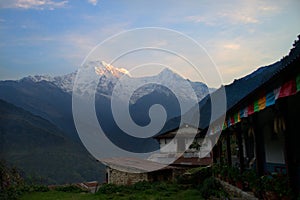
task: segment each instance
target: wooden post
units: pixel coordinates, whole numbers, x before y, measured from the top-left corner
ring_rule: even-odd
[[[227,157],[228,165],[230,166],[232,165],[231,150],[230,134],[230,131],[228,130],[227,129],[225,133],[226,137],[226,141]]]
[[[219,144],[217,140],[216,142],[217,138],[216,136],[210,136],[209,138],[211,141],[213,145],[212,154],[213,159],[213,163],[217,163],[218,161],[219,155],[219,151],[218,153],[219,146],[218,148]]]
[[[284,134],[284,152],[285,162],[287,173],[289,179],[289,183],[294,191],[297,191],[297,180],[294,178],[297,177],[296,173],[297,173],[295,169],[296,163],[293,163],[293,155],[295,150],[291,148],[291,145],[289,145],[290,138],[290,134],[292,131],[291,129],[290,131],[290,126],[289,124],[291,120],[295,120],[289,117],[288,109],[289,111],[288,99],[286,98],[284,98],[279,101],[278,101],[280,112],[282,113],[286,123],[286,129],[283,134]]]
[[[218,145],[215,145],[213,148],[213,163],[217,163],[217,159],[218,155],[217,151]]]
[[[219,146],[219,153],[220,163],[223,164],[224,162],[223,163],[222,152],[222,142],[220,138],[218,142],[219,143],[218,148]]]
[[[259,130],[257,115],[259,113],[256,113],[252,115],[252,121],[254,130],[255,142],[256,161],[256,166],[257,174],[260,176],[264,175],[265,158],[265,154],[264,139],[263,132]]]
[[[236,131],[237,139],[238,143],[239,155],[240,168],[241,174],[244,170],[244,156],[243,147],[242,134],[241,125],[239,124],[237,124],[235,129]]]

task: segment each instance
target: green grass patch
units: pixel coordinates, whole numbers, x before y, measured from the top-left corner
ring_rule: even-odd
[[[21,200],[53,200],[51,199],[60,200],[103,200],[107,199],[112,200],[167,200],[177,199],[184,200],[202,199],[200,191],[194,188],[189,188],[183,187],[179,184],[167,183],[153,183],[142,182],[129,186],[118,186],[110,184],[103,185],[96,194],[72,192],[68,191],[69,192],[53,190],[46,192],[32,192],[26,193],[22,196]]]
[[[76,193],[57,191],[51,191],[47,192],[38,192],[28,193],[24,194],[21,198],[21,200],[62,200],[91,200],[100,199],[98,198],[94,194],[84,193]]]

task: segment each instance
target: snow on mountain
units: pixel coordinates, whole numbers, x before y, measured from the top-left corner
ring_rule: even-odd
[[[133,104],[140,98],[156,90],[158,90],[168,95],[169,91],[165,89],[165,88],[158,84],[148,84],[151,83],[160,83],[164,86],[168,85],[172,91],[172,88],[178,92],[181,98],[188,102],[193,101],[193,103],[195,99],[191,99],[191,94],[187,92],[190,86],[192,87],[197,97],[197,101],[199,101],[211,91],[214,89],[209,88],[204,84],[200,82],[193,82],[185,79],[176,73],[167,68],[162,71],[158,74],[154,76],[142,77],[137,78],[131,77],[129,72],[123,68],[117,68],[103,61],[90,61],[84,66],[95,70],[93,71],[99,76],[99,80],[97,89],[97,93],[110,97],[116,84],[121,80],[127,80],[125,85],[123,84],[122,90],[118,91],[118,97],[121,98],[127,95],[129,91],[135,90],[132,94],[130,99],[130,103]],[[53,77],[45,75],[28,76],[28,77],[21,79],[28,79],[35,82],[47,81],[52,83],[66,92],[71,94],[73,89],[73,85],[77,72],[74,72],[69,74],[58,76]],[[91,83],[81,83],[87,85],[82,85],[81,88],[85,88],[86,92]],[[138,85],[143,87],[136,88]]]
[[[122,68],[117,68],[109,64],[104,61],[101,61],[101,65],[102,65],[101,67],[97,66],[95,66],[95,70],[96,74],[100,75],[98,76],[108,75],[108,74],[113,76],[119,78],[125,74],[130,75],[128,71],[126,69]],[[95,64],[97,64],[96,62]]]
[[[209,91],[206,85],[202,83],[198,82],[192,82],[188,80],[185,79],[176,73],[167,68],[166,68],[157,75],[153,76],[138,78],[135,79],[136,82],[141,84],[145,83],[154,82],[160,83],[164,86],[168,86],[168,88],[174,92],[177,91],[179,95],[185,102],[194,101],[198,101],[208,94]],[[155,90],[159,90],[162,92],[168,93],[165,88],[160,85],[148,85],[150,86],[142,87],[139,89],[137,89],[131,98],[131,103],[135,103],[137,99],[154,91]],[[197,97],[197,99],[192,99],[193,95],[188,91],[191,91],[191,87],[195,93]]]
[[[52,82],[54,79],[54,78],[48,75],[37,75],[33,76],[29,76],[22,79],[23,80],[31,80],[35,82],[39,82],[44,81]]]
[[[76,75],[76,72],[72,72],[74,73],[67,74],[65,75],[52,77],[48,75],[41,75],[29,76],[22,79],[19,81],[26,80],[30,80],[34,82],[38,82],[45,81],[50,82],[52,83],[66,92],[71,93],[73,89],[73,83],[75,79]]]

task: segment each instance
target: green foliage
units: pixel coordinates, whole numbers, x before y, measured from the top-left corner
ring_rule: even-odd
[[[11,199],[9,200],[17,199],[22,193],[21,189],[22,189],[24,183],[23,180],[20,175],[18,170],[14,167],[9,167],[4,160],[0,160],[0,199],[2,200]]]
[[[153,187],[152,183],[151,183],[144,181],[140,181],[142,182],[138,182],[134,184],[131,188],[136,191],[141,191],[149,189]]]
[[[146,193],[146,191],[132,191],[129,193],[124,193],[122,192],[110,194],[104,194],[96,193],[98,194],[82,193],[74,193],[54,191],[50,191],[45,193],[40,192],[24,194],[20,200],[50,200],[54,199],[61,200],[170,200],[174,199],[189,200],[200,200],[204,199],[200,196],[200,192],[194,189],[188,189],[186,190],[180,190],[175,193],[173,192],[158,192]]]
[[[74,185],[67,185],[63,186],[60,186],[54,187],[54,190],[57,191],[65,192],[78,193],[85,192],[87,191],[83,190],[80,188]]]
[[[97,195],[88,193],[78,193],[64,192],[52,190],[51,191],[45,192],[40,192],[26,193],[19,199],[24,200],[94,200],[105,199],[103,198],[99,198]]]
[[[203,196],[206,200],[207,199],[212,196],[217,197],[226,197],[229,195],[223,190],[222,186],[219,181],[217,181],[214,177],[210,177],[210,178],[205,179],[202,185],[199,186],[199,188],[202,198]]]
[[[213,196],[218,198],[229,197],[223,189],[219,182],[214,179],[211,175],[211,167],[202,167],[200,168],[195,168],[188,171],[189,176],[189,180],[193,180],[196,184],[183,184],[163,182],[156,182],[152,183],[143,181],[144,182],[139,182],[132,185],[123,185],[105,184],[101,185],[97,193],[91,194],[80,192],[72,186],[58,187],[54,190],[51,190],[45,193],[41,192],[36,192],[26,193],[23,196],[23,200],[48,199],[58,199],[67,200],[71,199],[84,200],[100,199],[125,200],[137,199],[146,200],[161,200],[180,199],[197,200],[206,199]],[[205,179],[202,177],[208,177]],[[197,183],[201,182],[201,184]]]
[[[261,182],[263,192],[267,192],[270,191],[275,192],[277,196],[281,198],[284,197],[291,197],[292,195],[292,190],[289,186],[288,178],[286,175],[280,174],[273,174],[271,175],[266,175],[262,176],[260,180]]]
[[[216,176],[222,179],[230,182],[230,183],[243,181],[243,177],[244,178],[240,172],[240,170],[238,168],[226,165],[222,165],[216,164],[213,167],[213,172],[214,176]]]
[[[237,181],[241,181],[242,179],[241,173],[240,172],[238,168],[234,167],[229,167],[227,168],[228,172],[227,176],[229,179],[230,180],[235,182]]]
[[[261,177],[260,181],[262,186],[262,190],[265,191],[270,191],[272,190],[273,192],[273,187],[272,183],[273,181],[273,177],[270,175],[265,175]]]
[[[98,193],[105,194],[111,194],[115,193],[120,192],[120,191],[122,188],[122,186],[118,186],[113,184],[105,184],[103,185],[99,188]]]
[[[230,166],[224,165],[225,166],[221,166],[220,171],[220,175],[222,179],[226,179],[226,176],[227,178],[229,171],[228,173]]]
[[[144,181],[140,181],[142,182],[138,182],[132,185],[125,186],[123,185],[105,184],[100,187],[98,191],[98,193],[105,194],[124,193],[130,194],[131,193],[136,192],[140,192],[142,191],[146,193],[150,194],[154,192],[159,192],[170,191],[174,192],[178,191],[177,187],[173,186],[175,185],[164,183],[165,182],[159,183],[152,183]]]
[[[278,174],[274,177],[274,185],[275,191],[281,198],[286,196],[289,197],[292,195],[292,190],[289,186],[289,184],[288,177],[286,175]]]
[[[212,176],[212,171],[211,167],[197,167],[199,168],[194,168],[189,170],[185,173],[177,178],[177,182],[180,184],[190,184],[193,186],[195,186],[202,183],[205,179]]]
[[[28,185],[26,184],[21,188],[22,192],[28,192],[26,193],[33,192],[48,192],[49,190],[49,188],[47,186],[43,185],[36,185],[38,184]]]
[[[261,187],[261,183],[259,179],[259,178],[256,173],[255,170],[251,169],[252,170],[246,170],[242,175],[243,179],[248,187],[249,188],[256,192],[260,192],[262,185]]]
[[[132,185],[125,185],[119,186],[112,184],[105,184],[100,187],[98,192],[94,194],[73,192],[70,188],[67,190],[51,190],[47,192],[36,192],[26,193],[22,196],[22,200],[41,200],[45,199],[76,200],[94,200],[98,199],[125,200],[168,200],[172,199],[193,200],[200,200],[209,198],[213,196],[218,198],[229,197],[223,190],[219,182],[211,177],[204,180],[202,184],[194,186],[188,185],[182,185],[174,183],[160,182],[151,183],[147,182],[139,182]]]
[[[177,194],[188,193],[181,199],[193,199],[194,195],[198,197],[194,199],[199,199],[200,192],[191,188],[184,188],[177,184],[171,183],[160,182],[152,183],[146,182],[142,181],[144,182],[139,182],[129,186],[118,186],[111,184],[106,184],[101,187],[100,188],[97,194],[100,195],[106,195],[113,198],[117,196],[116,200],[117,199],[171,199],[178,198]]]
[[[194,149],[199,150],[201,146],[195,139],[191,145],[190,145],[189,149]]]
[[[212,174],[217,177],[217,176],[221,174],[221,169],[222,169],[220,164],[218,163],[214,163],[212,167]]]

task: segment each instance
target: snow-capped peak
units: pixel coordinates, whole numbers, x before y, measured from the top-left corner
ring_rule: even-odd
[[[148,85],[146,84],[149,83],[160,83],[164,86],[165,85],[176,89],[181,98],[188,102],[192,101],[190,93],[187,94],[189,87],[186,83],[187,80],[194,90],[198,100],[202,99],[208,93],[209,89],[205,84],[198,82],[192,82],[183,78],[178,74],[167,68],[163,70],[158,74],[153,76],[139,77],[131,77],[129,73],[126,69],[122,68],[118,68],[113,66],[109,64],[104,61],[91,61],[86,63],[84,67],[87,67],[91,69],[91,72],[97,74],[100,79],[92,84],[97,83],[97,93],[110,97],[111,96],[115,86],[122,76],[126,76],[126,80],[123,85],[125,87],[124,90],[120,90],[118,95],[121,99],[127,96],[128,92],[133,91],[137,85],[145,85],[147,86],[136,89],[134,93],[130,99],[130,101],[133,105],[140,98],[156,90],[163,91],[167,93],[169,92],[156,84],[152,84]],[[55,77],[39,75],[27,77],[21,80],[30,80],[36,82],[46,81],[52,83],[64,91],[71,94],[73,90],[73,85],[78,71],[72,73],[61,76],[53,76]],[[82,83],[81,86],[86,92],[90,87],[93,94],[94,92],[94,87],[89,83]]]
[[[126,69],[122,68],[117,68],[113,66],[112,65],[105,62],[106,61],[101,61],[101,66],[96,66],[95,69],[96,74],[98,74],[100,76],[107,75],[107,73],[108,73],[114,76],[115,77],[119,78],[124,75],[125,75],[125,74],[130,76],[129,70],[128,72]]]
[[[174,80],[174,79],[178,80],[179,79],[183,79],[183,77],[179,75],[170,69],[169,68],[165,68],[158,74],[158,78],[159,77],[162,79],[169,79]]]
[[[22,79],[20,80],[30,80],[34,82],[48,81],[49,82],[53,81],[53,77],[52,77],[48,75],[36,75],[32,76],[29,76]]]

